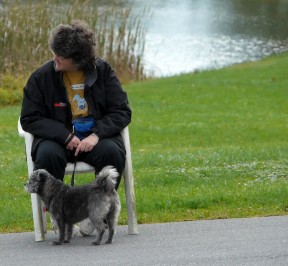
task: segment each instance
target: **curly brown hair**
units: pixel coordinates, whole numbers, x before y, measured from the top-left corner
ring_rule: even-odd
[[[94,33],[88,26],[84,21],[79,20],[75,20],[66,25],[62,24],[58,25],[55,29],[52,30],[49,39],[49,46],[52,51],[56,54],[65,58],[71,58],[76,65],[77,65],[79,70],[88,70],[94,68],[96,53],[96,42]]]

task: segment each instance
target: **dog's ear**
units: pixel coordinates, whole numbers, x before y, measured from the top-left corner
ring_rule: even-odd
[[[48,172],[47,171],[43,169],[39,169],[39,170],[34,171],[33,175],[38,182],[44,182],[42,181],[46,180],[46,178],[48,174]]]

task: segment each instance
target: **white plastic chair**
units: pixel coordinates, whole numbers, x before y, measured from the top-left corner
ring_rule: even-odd
[[[125,168],[123,173],[125,190],[126,201],[128,218],[128,234],[137,234],[138,232],[137,220],[136,211],[136,203],[134,191],[134,180],[132,172],[132,165],[130,144],[130,140],[128,126],[121,131],[126,151],[126,159]],[[31,197],[33,216],[34,227],[35,237],[35,241],[45,241],[46,225],[46,209],[44,203],[40,199],[38,195],[32,192]],[[34,136],[31,134],[23,130],[19,118],[18,123],[18,130],[19,136],[24,137],[25,141],[26,153],[28,172],[29,177],[33,171],[34,167],[34,163],[31,156],[31,148]],[[75,174],[91,172],[95,172],[94,168],[90,165],[83,162],[77,162]],[[74,163],[68,163],[65,170],[65,174],[72,174],[74,167]]]

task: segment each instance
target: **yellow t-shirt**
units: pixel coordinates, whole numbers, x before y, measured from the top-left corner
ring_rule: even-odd
[[[67,92],[69,101],[71,105],[72,116],[73,118],[74,119],[78,117],[84,117],[88,115],[88,106],[86,101],[84,97],[84,90],[85,76],[83,71],[76,71],[74,72],[64,72],[63,75],[64,82]]]

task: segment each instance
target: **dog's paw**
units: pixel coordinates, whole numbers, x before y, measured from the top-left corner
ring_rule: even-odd
[[[90,244],[92,245],[100,245],[100,242],[99,241],[95,241]]]
[[[55,246],[62,245],[62,243],[58,241],[55,241],[51,243],[53,244],[51,245]]]
[[[112,240],[109,240],[109,239],[104,243],[107,244],[112,244]]]
[[[70,240],[63,240],[65,241],[63,243],[67,244],[65,243],[70,243]]]

